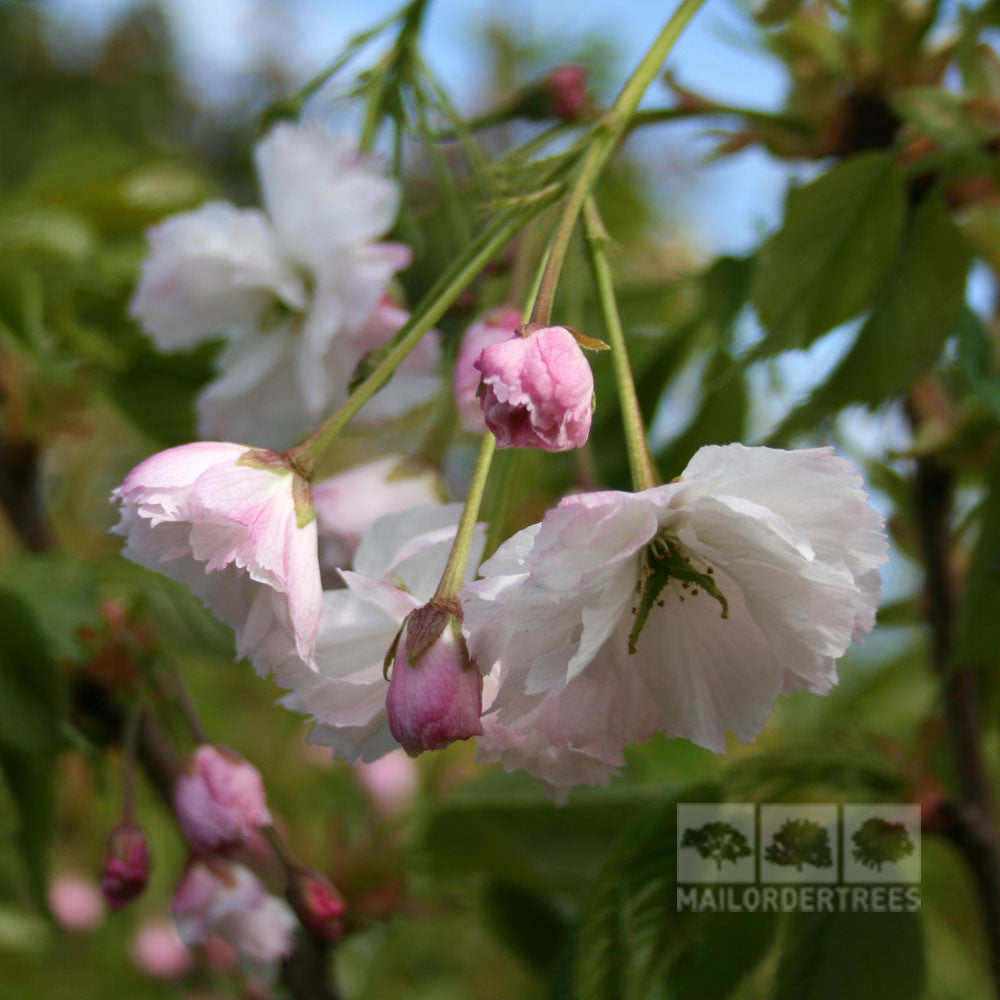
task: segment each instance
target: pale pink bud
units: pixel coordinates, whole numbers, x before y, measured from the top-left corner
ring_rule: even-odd
[[[482,435],[487,430],[478,394],[481,376],[475,364],[484,349],[511,338],[522,321],[522,312],[512,307],[502,307],[491,311],[468,328],[463,337],[455,362],[453,385],[458,413],[465,430]]]
[[[342,895],[330,881],[315,871],[301,870],[295,878],[293,902],[297,913],[303,923],[319,936],[329,940],[338,940],[342,935],[344,927],[344,916],[346,905]]]
[[[179,825],[194,850],[205,855],[228,850],[244,844],[262,827],[271,823],[261,774],[254,766],[230,751],[211,745],[203,745],[197,749],[175,786],[174,805]]]
[[[134,822],[123,822],[112,830],[109,836],[101,879],[101,890],[111,911],[119,910],[142,894],[148,882],[151,864],[148,840],[144,830]]]
[[[67,931],[82,932],[92,930],[99,926],[104,916],[104,904],[97,884],[91,879],[74,875],[62,875],[55,878],[49,889],[48,896],[48,903],[56,922]]]
[[[418,766],[401,750],[395,750],[372,762],[356,762],[354,769],[359,782],[378,808],[383,812],[390,815],[405,811],[415,796],[419,782]]]
[[[482,680],[480,672],[470,660],[457,617],[448,611],[429,605],[410,613],[397,640],[387,699],[389,728],[393,736],[412,757],[426,750],[443,748],[452,742],[481,734]]]
[[[156,920],[143,923],[133,938],[131,949],[132,960],[138,969],[153,978],[164,980],[176,979],[186,974],[193,967],[193,956],[181,940],[173,924],[167,920]]]
[[[483,389],[481,403],[486,423],[496,437],[498,448],[535,447],[554,453],[582,446],[588,439],[594,403],[594,384],[590,366],[574,336],[564,327],[540,328],[526,337],[517,336],[485,349],[474,364],[482,375]]]

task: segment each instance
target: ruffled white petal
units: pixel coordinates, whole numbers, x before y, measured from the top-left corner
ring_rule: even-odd
[[[292,309],[303,308],[307,301],[302,281],[287,262],[265,217],[257,211],[239,209],[227,202],[211,202],[198,209],[173,216],[149,231],[150,253],[129,310],[162,350],[184,349],[212,337],[235,334],[255,325],[261,313],[277,299]]]

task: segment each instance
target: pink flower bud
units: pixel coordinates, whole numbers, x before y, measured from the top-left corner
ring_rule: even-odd
[[[463,337],[456,359],[453,380],[456,403],[460,419],[466,430],[479,434],[485,433],[487,429],[478,395],[481,376],[474,364],[484,349],[511,338],[522,321],[521,311],[510,306],[492,310],[468,328]]]
[[[167,980],[176,979],[186,974],[193,967],[193,957],[190,951],[181,940],[173,924],[167,920],[154,920],[142,924],[133,939],[131,947],[131,957],[137,968],[154,979]]]
[[[267,807],[263,783],[258,769],[233,753],[213,745],[204,745],[198,748],[188,764],[186,771],[177,781],[174,792],[174,805],[179,825],[193,849],[202,854],[222,852],[242,845],[258,830],[272,821]]]
[[[412,757],[425,750],[442,748],[453,742],[481,734],[482,678],[478,668],[470,660],[457,616],[429,604],[409,614],[398,637],[387,699],[389,727],[393,736]]]
[[[588,73],[585,67],[579,65],[571,64],[554,68],[546,78],[552,103],[552,116],[567,120],[574,120],[582,116],[590,105],[590,97],[588,87]]]
[[[294,901],[295,908],[302,922],[319,936],[331,940],[337,940],[342,936],[346,906],[343,897],[332,883],[317,872],[309,870],[302,870],[297,875],[294,885]]]
[[[101,924],[104,914],[104,904],[96,883],[91,879],[74,875],[61,875],[56,877],[49,889],[48,896],[48,903],[56,922],[67,931],[80,932],[93,930]]]
[[[147,837],[143,829],[135,823],[123,822],[112,830],[109,836],[101,879],[101,890],[110,909],[116,912],[142,894],[148,882],[150,869],[150,855]]]
[[[517,336],[485,349],[475,363],[484,386],[481,403],[487,426],[496,435],[498,448],[535,447],[554,452],[569,450],[583,445],[588,438],[594,404],[594,384],[590,366],[573,335],[562,326],[538,329],[526,337]]]

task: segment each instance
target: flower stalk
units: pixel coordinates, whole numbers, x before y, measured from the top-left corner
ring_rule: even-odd
[[[548,325],[557,286],[574,228],[584,204],[612,153],[625,133],[641,99],[684,29],[702,5],[705,0],[683,0],[632,74],[612,106],[598,124],[578,168],[575,181],[566,200],[551,250],[548,255],[539,293],[531,317],[532,322]]]
[[[593,198],[589,198],[584,207],[584,229],[588,255],[602,316],[611,346],[612,360],[618,397],[622,416],[633,489],[637,492],[654,487],[660,480],[647,443],[641,410],[628,357],[625,339],[618,310],[606,251],[608,236]]]

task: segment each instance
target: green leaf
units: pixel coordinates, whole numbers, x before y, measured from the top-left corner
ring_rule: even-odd
[[[889,278],[851,349],[824,385],[785,419],[772,438],[782,440],[791,434],[808,430],[824,417],[854,403],[875,405],[905,391],[936,362],[950,334],[954,331],[963,304],[970,253],[941,196],[926,199],[915,214]]]
[[[577,984],[580,1000],[646,1000],[665,982],[668,967],[686,943],[687,914],[678,913],[676,905],[676,799],[671,799],[625,828],[599,874],[584,911],[578,945]],[[684,790],[684,802],[717,801],[717,790],[707,787]]]
[[[47,552],[16,557],[0,567],[0,586],[21,598],[31,610],[55,659],[78,659],[85,653],[77,634],[81,626],[100,627],[97,587],[97,572],[95,567],[66,553]]]
[[[56,762],[53,754],[28,753],[0,744],[0,768],[18,812],[18,827],[16,843],[24,864],[27,885],[33,901],[40,910],[47,912],[47,895],[49,856],[54,831],[55,811],[55,784]]]
[[[109,384],[110,394],[119,407],[142,431],[161,444],[172,445],[189,442],[196,437],[193,400],[196,394],[213,375],[212,361],[218,349],[218,343],[208,343],[190,352],[161,355],[150,349],[142,350],[133,360],[128,369],[114,376]]]
[[[437,806],[428,826],[425,847],[432,861],[442,872],[473,871],[531,886],[578,892],[589,884],[592,870],[606,854],[607,846],[625,822],[644,813],[661,791],[647,786],[630,786],[622,782],[609,789],[582,789],[575,790],[566,806],[555,808],[534,779],[524,773],[508,774],[495,770]]]
[[[972,395],[991,412],[994,419],[1000,421],[1000,374],[994,369],[994,347],[990,333],[977,315],[966,306],[961,312],[956,329],[958,351],[957,356],[959,369],[967,382]]]
[[[28,604],[10,590],[0,589],[0,746],[19,752],[41,752],[54,748],[58,740],[60,726],[66,712],[66,695],[62,677],[53,661],[48,644]]]
[[[755,359],[793,348],[805,347],[822,334],[865,310],[885,277],[899,241],[905,215],[905,192],[900,172],[891,153],[878,152],[859,155],[840,164],[812,182],[789,193],[783,225],[760,252],[751,297],[767,335],[753,353]]]
[[[764,2],[756,13],[755,18],[759,23],[770,26],[789,19],[795,15],[802,6],[804,0],[764,0]]]
[[[667,996],[672,1000],[703,1000],[708,997],[719,1000],[729,995],[758,965],[772,944],[778,927],[777,914],[765,912],[706,912],[698,914],[694,924],[692,940],[669,969]]]
[[[844,1000],[913,1000],[922,994],[925,975],[923,931],[919,912],[836,912],[832,913],[795,913],[786,923],[773,1000]]]
[[[497,879],[490,882],[484,890],[482,903],[487,924],[496,936],[512,951],[538,972],[549,973],[559,958],[569,934],[569,927],[565,918],[547,894],[506,879]]]
[[[959,614],[954,658],[956,663],[963,665],[982,665],[995,663],[1000,649],[1000,616],[996,613],[1000,603],[1000,461],[992,469],[987,496],[981,506],[981,518],[978,538],[967,575]]]

